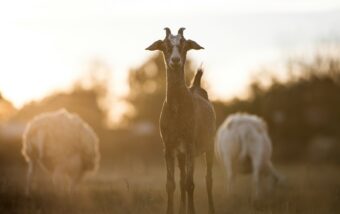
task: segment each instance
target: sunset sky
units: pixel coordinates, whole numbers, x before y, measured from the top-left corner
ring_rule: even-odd
[[[205,50],[189,53],[197,66],[203,62],[206,71],[205,76],[211,86],[211,92],[217,97],[226,99],[244,94],[244,89],[254,71],[264,65],[280,65],[289,55],[309,53],[318,46],[340,41],[340,0],[288,0],[284,1],[274,0],[243,0],[237,1],[219,0],[179,1],[181,0],[163,1],[149,0],[145,1],[129,0],[122,1],[96,0],[58,0],[54,1],[38,0],[12,0],[0,2],[0,92],[18,107],[33,99],[39,99],[56,90],[63,90],[68,87],[87,70],[88,63],[94,59],[99,59],[107,63],[112,68],[112,92],[117,95],[122,95],[127,92],[126,76],[129,68],[138,66],[153,54],[144,50],[151,42],[164,37],[164,26],[170,27],[174,33],[180,27],[186,27],[185,36],[198,42]]]

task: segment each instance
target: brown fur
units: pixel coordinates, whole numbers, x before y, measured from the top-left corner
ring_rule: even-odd
[[[203,49],[195,41],[183,39],[183,30],[180,29],[177,36],[172,35],[167,28],[167,36],[163,41],[159,40],[146,49],[149,50],[162,50],[167,67],[167,82],[166,97],[163,106],[160,118],[160,130],[165,149],[165,157],[167,168],[167,182],[166,186],[168,197],[168,201],[167,214],[173,213],[173,196],[175,188],[175,179],[174,170],[176,155],[178,160],[180,171],[180,182],[181,196],[180,213],[185,213],[186,209],[186,194],[188,197],[188,205],[187,209],[190,214],[195,213],[193,198],[194,186],[193,173],[194,175],[194,157],[205,153],[207,164],[207,174],[206,181],[209,204],[209,212],[214,214],[214,209],[212,195],[212,169],[214,149],[214,139],[216,126],[215,123],[216,119],[214,110],[212,105],[209,101],[206,91],[200,87],[200,79],[201,75],[200,70],[197,74],[197,82],[190,88],[186,87],[184,76],[184,65],[187,51],[191,49]],[[181,42],[178,48],[181,55],[180,65],[174,67],[171,63],[172,49],[171,44],[168,40],[175,37],[180,38]]]

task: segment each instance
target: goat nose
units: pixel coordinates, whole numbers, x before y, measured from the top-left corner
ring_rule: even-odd
[[[172,60],[173,63],[178,64],[180,60],[180,58],[178,57],[174,57]]]

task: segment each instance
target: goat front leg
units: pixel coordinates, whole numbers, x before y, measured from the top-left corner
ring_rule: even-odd
[[[213,150],[211,151],[206,152],[206,162],[207,166],[206,183],[207,191],[209,206],[209,212],[210,214],[214,214],[215,213],[213,201],[212,188],[213,179],[212,178],[212,174],[213,160],[214,154]]]
[[[173,199],[175,188],[174,169],[174,154],[173,150],[166,149],[165,153],[165,157],[167,170],[167,180],[166,187],[168,200],[167,203],[167,214],[173,214]]]
[[[186,161],[187,159],[187,178],[186,185],[188,197],[188,213],[191,214],[195,214],[194,199],[193,192],[194,194],[194,182],[193,178],[194,172],[194,160],[193,151],[191,150],[189,150],[187,154]]]
[[[184,154],[179,154],[178,157],[178,161],[180,172],[180,183],[181,197],[180,202],[179,213],[181,214],[185,213],[186,205],[186,159]]]
[[[282,181],[282,177],[281,176],[274,167],[271,161],[270,163],[269,161],[268,166],[269,172],[275,184],[275,185],[281,182]]]
[[[25,193],[27,197],[28,196],[30,195],[33,179],[35,172],[36,165],[35,167],[35,165],[36,163],[32,161],[31,160],[28,164],[28,168],[26,180],[26,189]]]

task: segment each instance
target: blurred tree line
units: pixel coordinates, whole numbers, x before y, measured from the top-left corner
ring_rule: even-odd
[[[285,67],[289,74],[287,80],[280,80],[274,76],[268,76],[270,84],[265,86],[260,78],[254,79],[248,88],[250,96],[246,99],[235,99],[228,101],[217,100],[213,101],[217,117],[217,125],[221,124],[228,115],[237,112],[247,112],[261,116],[267,121],[270,135],[273,140],[274,148],[274,158],[285,161],[309,158],[310,155],[318,160],[325,160],[340,161],[340,68],[340,55],[319,54],[310,60],[293,58]],[[104,62],[98,61],[93,62],[90,72],[74,84],[68,92],[56,92],[39,101],[32,102],[17,110],[8,122],[20,122],[25,123],[38,113],[64,108],[79,115],[94,128],[100,139],[100,147],[102,155],[102,163],[107,163],[111,166],[122,166],[125,162],[125,168],[150,165],[157,163],[162,159],[162,146],[158,128],[158,120],[165,94],[166,75],[163,57],[157,54],[148,59],[140,66],[129,71],[128,82],[130,90],[124,100],[130,107],[123,117],[124,123],[129,125],[110,130],[106,125],[109,111],[115,108],[114,103],[107,102],[110,98],[109,87],[110,72],[108,67]],[[20,154],[21,146],[20,142],[5,145],[11,149],[6,149],[0,135],[0,163],[11,157],[15,157],[23,163],[23,159]],[[192,63],[189,58],[186,67],[186,80],[189,85],[197,68],[193,68]],[[6,101],[6,106],[11,105]]]
[[[33,101],[23,106],[11,120],[27,122],[36,115],[43,112],[55,111],[61,108],[64,108],[71,112],[75,112],[80,116],[97,131],[98,131],[104,128],[107,114],[107,108],[103,101],[108,95],[110,74],[109,70],[105,68],[107,66],[103,61],[95,60],[90,63],[90,68],[83,76],[76,80],[69,90],[65,92],[61,91],[60,92],[56,91],[43,99],[38,101]]]
[[[15,114],[17,110],[16,109],[10,101],[6,99],[2,96],[1,91],[0,94],[0,122],[2,121],[6,121]]]
[[[288,74],[287,80],[281,81],[271,74],[267,74],[270,80],[270,85],[265,87],[259,78],[254,80],[249,86],[250,98],[243,100],[235,99],[225,103],[220,101],[215,102],[215,108],[217,112],[219,123],[228,115],[239,111],[252,113],[261,116],[267,121],[270,134],[273,140],[276,156],[285,160],[293,160],[307,158],[313,158],[325,160],[335,160],[339,161],[340,147],[340,61],[340,55],[335,55],[324,53],[320,53],[309,60],[305,58],[295,58],[289,61],[286,65],[286,70]]]
[[[270,80],[269,86],[265,86],[262,82],[263,77],[255,79],[248,87],[250,95],[247,99],[236,99],[226,102],[219,100],[213,101],[217,117],[217,125],[221,124],[228,115],[237,112],[247,112],[261,116],[267,121],[270,134],[273,140],[275,150],[274,154],[277,159],[288,160],[304,159],[313,156],[318,156],[322,159],[339,159],[340,148],[340,59],[338,54],[319,53],[311,59],[303,58],[294,58],[287,63],[285,69],[288,74],[287,80],[281,81],[273,75],[276,71],[258,72],[263,75],[269,75],[265,78]],[[130,94],[126,99],[135,110],[132,116],[125,118],[133,122],[140,121],[151,121],[157,128],[159,115],[165,95],[165,66],[161,55],[155,55],[138,68],[132,69],[129,73]],[[187,65],[187,84],[192,80],[195,71],[190,61]]]

